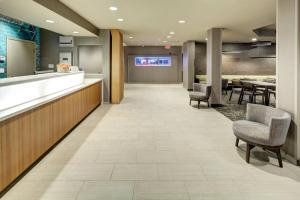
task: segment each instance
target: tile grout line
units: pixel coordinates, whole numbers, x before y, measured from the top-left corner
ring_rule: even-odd
[[[86,182],[87,181],[83,181],[81,186],[79,190],[76,195],[75,200],[78,200],[80,194],[83,189]]]

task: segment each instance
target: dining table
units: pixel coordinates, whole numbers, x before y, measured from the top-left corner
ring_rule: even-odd
[[[241,82],[243,82],[253,85],[255,87],[265,88],[264,89],[265,105],[269,105],[269,100],[270,102],[269,98],[268,91],[270,89],[276,89],[276,83],[267,82],[254,80],[241,80]]]

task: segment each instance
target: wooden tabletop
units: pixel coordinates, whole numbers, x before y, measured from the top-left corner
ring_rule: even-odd
[[[254,85],[266,87],[276,87],[276,85],[277,84],[268,82],[260,81],[254,81],[240,80],[243,82],[249,83]]]

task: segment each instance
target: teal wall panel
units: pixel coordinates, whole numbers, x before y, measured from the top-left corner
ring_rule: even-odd
[[[20,21],[1,15],[0,16],[0,56],[5,56],[5,58],[7,58],[7,38],[13,38],[32,41],[35,42],[36,46],[36,66],[39,67],[40,65],[40,28],[24,22]],[[0,68],[4,68],[5,69],[5,73],[0,73],[0,78],[4,78],[7,76],[6,71],[7,63],[7,59],[5,59],[5,63],[0,61]]]

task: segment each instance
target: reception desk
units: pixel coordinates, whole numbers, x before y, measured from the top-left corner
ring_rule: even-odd
[[[75,126],[82,120],[94,109],[101,104],[102,94],[102,79],[98,78],[89,79],[85,79],[83,71],[75,73],[61,74],[58,73],[44,74],[33,76],[6,79],[0,80],[0,92],[6,91],[8,93],[0,93],[0,192],[6,188],[33,164],[40,158]]]

